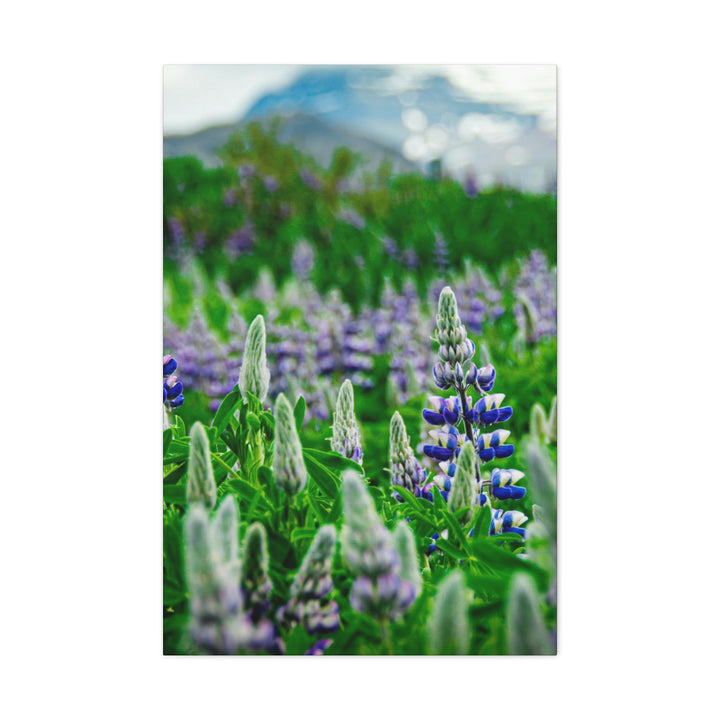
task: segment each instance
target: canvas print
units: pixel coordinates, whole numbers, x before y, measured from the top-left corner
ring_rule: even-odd
[[[553,655],[557,647],[557,262],[556,67],[543,65],[393,66],[168,65],[164,69],[163,316],[163,648],[167,655]]]

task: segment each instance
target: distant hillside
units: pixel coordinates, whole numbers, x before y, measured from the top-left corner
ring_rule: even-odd
[[[301,152],[310,155],[324,167],[328,166],[336,147],[345,146],[362,155],[370,168],[375,169],[384,158],[390,160],[396,172],[404,172],[417,169],[416,165],[407,161],[399,152],[370,138],[357,136],[340,128],[326,124],[316,117],[305,115],[297,115],[280,118],[278,138],[282,143],[295,145]],[[163,149],[165,157],[176,157],[184,155],[194,155],[210,166],[218,164],[217,152],[226,144],[232,133],[242,127],[242,122],[234,125],[224,125],[206,129],[193,134],[182,136],[165,136]]]
[[[479,101],[470,97],[443,76],[418,73],[406,75],[396,69],[377,66],[320,67],[304,73],[285,89],[264,96],[235,124],[213,127],[190,135],[165,137],[164,148],[165,157],[193,154],[209,165],[218,163],[216,154],[236,128],[246,122],[255,120],[263,122],[275,117],[282,118],[280,139],[315,157],[322,165],[327,166],[335,148],[344,145],[366,157],[371,167],[388,157],[396,170],[428,169],[431,160],[439,158],[445,172],[459,178],[474,176],[481,184],[500,183],[528,190],[554,190],[556,174],[556,139],[554,131],[544,129],[539,116],[517,104]]]

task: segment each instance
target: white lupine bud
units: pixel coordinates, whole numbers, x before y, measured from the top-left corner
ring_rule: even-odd
[[[468,442],[463,444],[457,463],[457,468],[448,499],[448,509],[453,513],[463,507],[470,507],[474,506],[477,485],[476,470],[476,453],[473,443]],[[471,512],[467,511],[461,519],[460,522],[467,522],[471,516]]]
[[[400,522],[392,534],[395,547],[398,553],[400,560],[400,567],[399,574],[401,578],[409,582],[414,588],[416,598],[422,593],[422,580],[419,567],[416,542],[415,536],[406,522]]]
[[[205,429],[200,422],[194,422],[190,432],[190,444],[187,483],[187,497],[188,503],[203,502],[208,508],[213,508],[216,501],[217,491],[212,466],[209,442]]]
[[[334,416],[333,431],[333,436],[331,440],[331,448],[336,452],[362,465],[362,451],[360,441],[359,427],[354,412],[354,400],[353,387],[351,381],[346,379],[342,384],[338,394]]]
[[[243,398],[247,401],[248,394],[252,394],[262,402],[266,399],[270,380],[270,372],[267,365],[266,350],[266,333],[263,315],[257,315],[248,329],[238,383]]]
[[[545,443],[547,438],[548,430],[548,421],[542,406],[536,403],[533,406],[531,410],[530,421],[530,433],[539,443]]]
[[[236,586],[240,583],[240,568],[238,534],[238,509],[236,500],[232,494],[227,494],[220,504],[211,525],[211,538],[213,549],[219,564],[223,567],[226,574]]]
[[[253,621],[257,622],[269,607],[269,600],[272,589],[272,584],[268,575],[269,559],[267,549],[267,536],[264,526],[259,523],[253,523],[248,529],[244,542],[241,569],[241,584],[244,595],[244,606],[251,614]]]
[[[555,538],[556,526],[557,492],[555,467],[546,450],[536,442],[532,442],[527,446],[528,475],[533,485],[533,495],[543,510],[543,522],[551,536]]]
[[[525,572],[514,575],[510,588],[507,611],[507,643],[508,653],[514,655],[542,655],[555,654],[550,642],[549,636],[540,612],[540,600],[533,581]]]
[[[557,396],[555,396],[551,407],[550,415],[548,420],[547,431],[548,440],[553,443],[557,443],[558,436],[557,425]]]
[[[449,574],[439,584],[433,607],[428,620],[427,629],[428,648],[431,655],[462,655],[467,654],[469,648],[470,630],[468,615],[468,604],[464,579],[462,571],[456,569]]]
[[[456,299],[454,294],[450,287],[444,287],[439,297],[436,321],[437,327],[436,338],[440,346],[438,352],[440,359],[451,364],[462,363],[474,356],[474,345],[468,341],[466,330],[460,319]]]
[[[275,405],[275,432],[273,470],[275,481],[281,490],[292,497],[304,489],[307,481],[307,473],[302,452],[302,448],[296,428],[294,414],[289,402],[283,393],[279,393]]]

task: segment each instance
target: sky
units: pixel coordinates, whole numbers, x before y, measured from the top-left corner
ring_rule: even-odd
[[[291,83],[307,67],[298,65],[166,65],[164,69],[164,134],[182,134],[189,133],[214,125],[235,122],[260,98],[267,94],[281,89]],[[412,82],[413,73],[429,71],[443,75],[469,95],[479,100],[511,101],[526,110],[540,114],[548,127],[554,128],[556,95],[555,84],[555,65],[500,65],[490,66],[468,65],[395,66],[397,82]]]

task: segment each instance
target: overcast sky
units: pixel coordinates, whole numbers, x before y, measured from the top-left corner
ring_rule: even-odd
[[[164,134],[189,133],[213,125],[237,121],[256,101],[267,93],[277,91],[292,82],[307,67],[294,65],[166,65],[164,69]],[[415,71],[429,70],[435,73],[446,75],[450,81],[469,95],[481,100],[512,101],[544,116],[552,127],[555,120],[555,66],[542,65],[468,66],[396,66],[397,75],[401,82]]]

